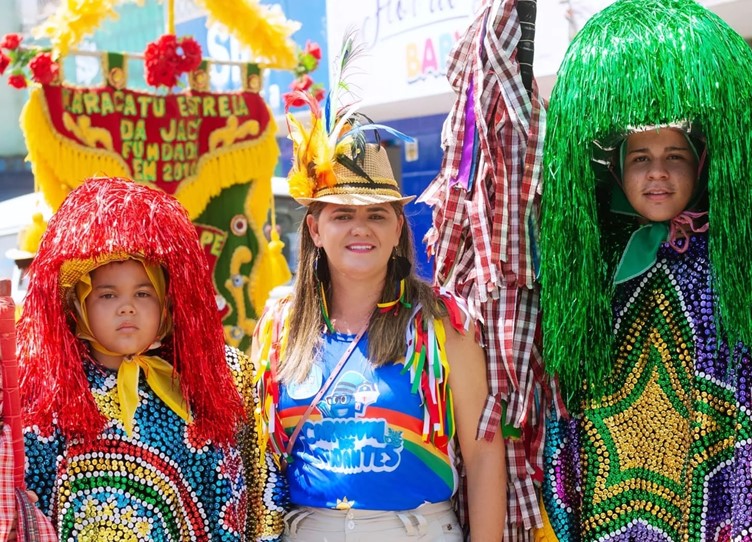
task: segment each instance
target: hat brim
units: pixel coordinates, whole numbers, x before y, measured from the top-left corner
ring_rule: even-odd
[[[5,258],[16,261],[33,259],[35,257],[35,253],[33,253],[15,248],[10,248],[5,253]]]
[[[294,198],[294,200],[304,206],[308,206],[314,202],[329,203],[343,205],[361,206],[395,202],[404,205],[414,200],[417,196],[409,196],[398,198],[393,196],[374,194],[330,194],[314,198]]]

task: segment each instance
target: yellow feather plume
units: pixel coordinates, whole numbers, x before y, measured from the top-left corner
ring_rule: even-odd
[[[324,186],[333,187],[336,183],[336,178],[334,174],[333,169],[335,158],[335,148],[330,144],[329,135],[326,131],[323,119],[319,119],[313,126],[309,141],[311,148],[311,152],[317,178],[316,185],[320,188]]]
[[[307,136],[307,132],[300,121],[299,121],[291,114],[287,114],[287,119],[290,127],[289,132],[289,136],[295,145],[296,150],[299,150],[299,146],[306,140]]]
[[[290,194],[293,198],[310,198],[313,193],[313,184],[309,178],[305,169],[299,170],[300,169],[291,171],[288,177],[289,190]]]
[[[36,38],[49,38],[52,45],[54,58],[59,58],[65,56],[86,36],[94,32],[102,23],[107,18],[117,19],[118,15],[114,8],[120,0],[62,0],[53,15],[31,31]]]
[[[278,5],[270,6],[260,5],[257,0],[197,0],[197,3],[205,8],[211,19],[225,26],[238,41],[252,49],[253,53],[262,59],[259,61],[269,67],[280,69],[293,69],[297,64],[296,46],[289,36],[301,27],[299,22],[287,20]]]

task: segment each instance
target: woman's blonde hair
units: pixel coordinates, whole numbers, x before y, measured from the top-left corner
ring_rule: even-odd
[[[321,312],[319,282],[315,270],[317,249],[304,218],[299,228],[300,248],[297,274],[290,309],[290,322],[289,337],[286,350],[281,353],[279,377],[283,382],[300,382],[306,378],[321,348],[325,322]],[[383,314],[375,306],[369,322],[368,333],[368,356],[374,367],[401,360],[406,352],[405,333],[413,310],[398,304],[397,315],[392,311]],[[447,311],[437,299],[431,286],[417,276],[414,271],[414,246],[411,231],[401,203],[391,203],[398,217],[403,217],[404,221],[397,247],[397,254],[408,259],[411,265],[410,273],[405,279],[406,297],[413,307],[420,306],[425,318],[443,317]],[[380,302],[393,301],[399,286],[395,266],[389,263]],[[308,208],[307,215],[313,215],[317,219],[326,204],[315,201]],[[324,289],[327,293],[332,285],[324,283]]]

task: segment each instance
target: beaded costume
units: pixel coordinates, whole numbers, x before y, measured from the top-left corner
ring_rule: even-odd
[[[259,462],[258,439],[247,433],[239,442],[239,450],[192,438],[185,422],[164,404],[142,378],[139,384],[140,405],[136,413],[133,436],[128,438],[119,419],[115,372],[86,360],[85,370],[96,404],[109,420],[104,432],[93,442],[65,439],[58,429],[46,436],[36,427],[26,429],[27,469],[27,487],[39,496],[41,509],[58,525],[59,540],[127,540],[162,541],[193,540],[273,540],[282,529],[281,515],[286,505],[286,489],[265,462]],[[252,369],[248,356],[227,346],[227,360],[239,387],[253,397],[250,379]],[[249,482],[256,480],[247,491],[241,452],[244,458],[254,458],[247,466]],[[251,413],[255,405],[252,401],[248,406]]]
[[[752,49],[718,17],[691,0],[619,0],[591,19],[569,46],[551,97],[544,155],[546,177],[542,200],[541,269],[544,357],[548,370],[556,375],[569,413],[548,415],[544,459],[543,503],[550,524],[545,541],[752,541],[752,360],[747,346],[752,343],[752,272],[746,263],[752,256],[752,239],[745,210],[752,201],[748,180],[752,165],[752,115],[750,110]],[[666,222],[638,222],[619,211],[620,149],[630,134],[667,129],[682,131],[690,145],[701,144],[696,184],[703,190],[680,215]],[[702,216],[707,211],[707,223],[677,240],[670,233],[658,239],[655,264],[641,247],[637,251],[648,264],[632,274],[619,274],[639,231],[668,232],[682,215]]]
[[[686,540],[749,540],[752,527],[752,507],[748,501],[752,491],[752,399],[751,395],[752,363],[748,349],[720,341],[713,315],[715,307],[707,253],[707,235],[692,236],[688,251],[681,255],[666,244],[660,248],[656,265],[645,274],[618,286],[613,300],[617,354],[615,364],[606,381],[602,398],[586,405],[581,416],[567,420],[549,420],[545,454],[547,476],[544,497],[550,520],[560,540],[637,540],[641,541]]]

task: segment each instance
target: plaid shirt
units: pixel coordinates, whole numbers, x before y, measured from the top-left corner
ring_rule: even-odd
[[[58,539],[51,523],[37,507],[30,502],[24,490],[13,488],[13,474],[14,466],[10,432],[10,426],[5,424],[0,437],[0,541],[4,542],[11,531],[14,522],[18,517],[17,530],[17,540],[27,542],[53,542]]]
[[[508,489],[508,520],[504,540],[532,540],[532,529],[542,525],[535,484],[542,475],[543,414],[553,395],[544,372],[539,345],[539,294],[535,266],[545,114],[535,81],[530,95],[524,87],[514,53],[521,36],[515,0],[486,0],[477,16],[450,54],[446,75],[458,98],[443,127],[444,156],[441,171],[419,199],[433,207],[433,226],[426,236],[429,255],[435,256],[435,282],[466,299],[471,313],[481,327],[480,339],[486,350],[490,393],[479,424],[478,438],[492,439],[503,423],[522,429],[522,439],[507,439]],[[475,112],[475,128],[470,134],[465,128],[469,108]],[[502,401],[507,404],[506,419],[502,420]],[[467,519],[464,503],[460,508],[461,519]]]

